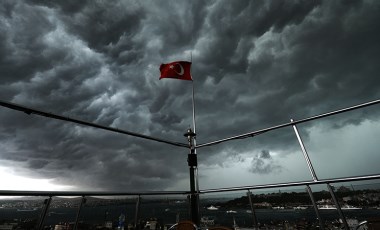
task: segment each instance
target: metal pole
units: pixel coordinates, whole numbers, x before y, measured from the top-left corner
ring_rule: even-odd
[[[188,138],[190,152],[188,155],[188,163],[190,174],[190,197],[191,215],[191,219],[198,227],[199,225],[199,214],[198,197],[198,192],[196,189],[196,177],[195,172],[196,174],[197,160],[197,155],[195,154],[194,141],[195,134],[190,127],[184,135]]]
[[[249,201],[251,209],[252,215],[252,217],[254,229],[258,229],[258,223],[254,207],[252,199],[252,193],[248,190],[247,194]]]
[[[309,169],[314,181],[318,181],[318,179],[315,172],[310,159],[307,152],[297,128],[296,125],[293,125],[293,128],[297,137],[299,143],[303,153],[305,159]],[[293,119],[289,120],[292,122],[293,122]]]
[[[195,96],[194,89],[194,81],[192,81],[192,111],[193,127],[193,132],[196,133],[196,127],[195,112],[195,101],[194,96],[195,98],[194,94]]]
[[[139,211],[141,199],[140,194],[137,198],[136,204],[135,217],[135,229],[139,229],[139,227],[140,227],[138,223],[139,215]]]
[[[194,85],[194,81],[192,81],[192,109],[193,127],[193,133],[195,134],[193,140],[193,149],[194,147],[193,153],[196,154],[197,154],[196,145],[196,129],[195,108],[195,100]],[[200,204],[199,203],[199,179],[198,170],[197,166],[198,165],[194,166],[195,174],[195,183],[197,194],[196,193],[197,204]],[[199,212],[199,205],[197,206],[198,214]],[[191,58],[192,59],[192,56],[191,54]],[[197,225],[199,224],[198,222]],[[191,60],[191,62],[193,61]]]
[[[41,216],[40,222],[38,228],[40,230],[42,230],[44,226],[42,225],[44,225],[44,221],[48,210],[52,199],[51,195],[48,199],[45,199],[44,204],[45,206]]]
[[[339,203],[333,190],[332,186],[328,183],[327,182],[327,187],[330,193],[334,203],[336,207],[340,217],[342,220],[344,226],[346,230],[349,230],[349,227],[345,217],[342,211]]]
[[[318,207],[316,203],[311,189],[309,185],[306,185],[306,189],[312,202],[314,209],[320,224],[320,229],[324,230],[324,223],[320,215]]]
[[[86,199],[85,196],[83,196],[80,203],[77,213],[76,219],[75,221],[74,230],[77,230],[78,223],[80,215],[81,210],[83,205],[86,203]]]

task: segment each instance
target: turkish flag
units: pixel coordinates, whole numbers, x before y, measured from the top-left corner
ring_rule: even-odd
[[[175,61],[177,62],[173,62],[165,64],[161,64],[160,69],[161,75],[159,79],[164,78],[171,78],[183,80],[188,80],[192,81],[192,78],[190,70],[191,70],[191,62],[183,61]]]

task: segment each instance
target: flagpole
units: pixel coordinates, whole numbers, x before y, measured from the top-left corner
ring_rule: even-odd
[[[188,162],[190,178],[190,192],[189,196],[191,209],[191,220],[199,226],[200,219],[199,218],[199,185],[198,180],[197,159],[195,138],[196,134],[195,132],[196,130],[195,109],[194,82],[191,75],[191,66],[192,62],[180,61],[179,61],[169,63],[160,65],[160,71],[161,73],[160,78],[173,78],[183,80],[192,80],[192,110],[193,130],[189,127],[187,131],[184,135],[188,139],[188,143],[189,151],[187,162]],[[192,56],[190,60],[192,61]]]
[[[194,82],[191,75],[191,66],[192,62],[180,61],[179,61],[169,63],[160,65],[160,71],[161,73],[160,78],[173,78],[183,80],[190,80],[192,85],[191,87],[192,91],[191,101],[193,109],[193,129],[189,127],[187,131],[184,135],[187,139],[189,144],[189,149],[190,151],[188,155],[187,162],[189,167],[190,181],[190,192],[189,196],[191,209],[191,218],[193,222],[199,226],[199,194],[198,171],[198,161],[197,159],[195,138],[196,134],[195,109]],[[192,61],[192,56],[190,60]]]
[[[195,101],[194,84],[194,80],[192,80],[192,109],[193,127],[193,131],[196,135],[196,126],[195,111]],[[198,174],[198,171],[196,167],[196,191],[199,192]],[[196,136],[194,138],[194,152],[196,155]],[[190,54],[191,58],[190,56],[191,61],[190,59],[191,64],[192,62],[192,51]]]
[[[192,81],[192,111],[193,127],[193,132],[196,133],[196,128],[195,113],[195,107],[194,92],[194,81]]]
[[[194,133],[196,134],[196,128],[195,111],[195,107],[194,90],[194,81],[192,81],[192,109],[193,115],[192,113],[193,117],[193,125]],[[199,191],[198,174],[198,172],[197,167],[196,169],[196,189],[198,193]],[[196,155],[196,136],[194,138],[194,152]]]
[[[193,132],[196,133],[196,128],[195,113],[195,107],[194,92],[194,80],[192,80],[192,108],[193,124]],[[190,61],[192,64],[192,52],[190,52]],[[196,147],[196,143],[194,143],[195,145]]]
[[[200,223],[199,216],[199,182],[197,157],[196,146],[196,129],[195,110],[195,99],[194,86],[194,82],[192,79],[192,109],[193,129],[194,134],[193,143],[193,151],[195,162],[194,172],[195,174],[195,191],[196,193],[194,198],[193,196],[193,202],[194,202],[192,206],[195,210],[191,210],[194,216],[194,220],[197,225],[201,224]]]
[[[192,113],[193,127],[193,131],[195,135],[193,141],[194,146],[193,147],[194,149],[195,159],[197,159],[196,152],[196,128],[195,109],[195,99],[194,80],[192,80]],[[192,206],[197,209],[193,211],[194,214],[197,213],[196,222],[198,225],[200,224],[199,219],[199,192],[198,169],[198,165],[196,162],[195,171],[195,189],[197,193],[195,197],[196,201],[196,205]],[[192,62],[192,51],[191,53],[191,64]]]

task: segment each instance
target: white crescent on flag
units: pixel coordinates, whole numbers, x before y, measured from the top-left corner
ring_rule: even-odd
[[[180,68],[180,72],[177,72],[174,68],[174,70],[178,75],[182,76],[184,74],[184,70],[183,66],[179,63],[176,63],[177,66],[178,64]]]

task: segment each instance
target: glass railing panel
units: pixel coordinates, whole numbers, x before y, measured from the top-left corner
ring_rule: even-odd
[[[251,198],[253,206],[252,210],[247,192],[234,193],[234,195],[223,193],[214,196],[210,195],[201,198],[203,207],[202,215],[209,217],[205,221],[218,225],[226,226],[232,228],[240,227],[241,228],[251,228],[255,226],[263,228],[276,229],[283,229],[316,228],[320,225],[308,193],[304,187],[295,187],[293,188],[267,189],[251,191]],[[210,222],[210,219],[215,221]]]
[[[269,190],[260,190],[254,191],[252,199],[253,201],[259,226],[271,229],[278,229],[276,228],[285,229],[307,229],[314,228],[319,225],[310,197],[304,187],[293,187],[291,188],[280,188]]]
[[[124,227],[126,230],[128,226],[134,226],[134,221],[136,205],[137,200],[136,196],[126,196],[106,197],[98,196],[100,197],[93,196],[95,197],[85,197],[85,202],[82,207],[78,220],[78,229],[110,228],[114,229],[120,227]]]
[[[76,218],[76,214],[80,203],[81,197],[52,197],[49,208],[48,208],[43,224],[44,228],[54,229],[55,228],[65,228],[71,226],[73,226]],[[45,201],[46,204],[48,197]],[[45,206],[42,207],[45,208]],[[42,212],[41,215],[42,217]]]
[[[366,221],[374,227],[374,226],[378,227],[372,229],[378,229],[380,226],[380,185],[380,181],[364,181],[362,182],[344,183],[330,184],[332,185],[342,211],[347,221],[348,225],[352,228],[356,228],[359,223]]]
[[[312,121],[307,123],[297,125],[299,131],[319,179],[356,176],[363,175],[376,174],[380,173],[378,162],[380,162],[380,156],[379,151],[380,143],[378,140],[380,133],[380,120],[373,115],[380,112],[380,106],[373,106],[356,111],[352,111],[330,117]]]
[[[327,229],[332,229],[340,227],[343,227],[339,214],[335,208],[334,209],[333,201],[332,197],[328,189],[326,184],[322,184],[318,185],[314,185],[310,186],[310,187],[313,192],[313,196],[315,200],[318,210],[320,216],[323,222],[324,227]]]
[[[8,226],[10,230],[11,229],[33,229],[37,228],[39,220],[40,215],[42,211],[42,207],[44,202],[44,198],[38,197],[8,197],[10,196],[4,197],[0,196],[0,224],[5,230]]]
[[[168,195],[166,196],[141,196],[141,201],[139,215],[139,225],[140,229],[149,228],[147,229],[163,228],[171,226],[179,221],[184,220],[190,220],[190,206],[186,195]]]
[[[238,187],[244,185],[253,185],[311,180],[312,178],[292,127],[286,127],[281,129],[276,130],[257,136],[228,143],[230,144],[223,143],[217,146],[213,146],[206,149],[201,148],[198,152],[198,164],[200,177],[199,184],[201,189],[207,189],[231,187]]]
[[[249,218],[246,218],[247,210],[250,210],[249,203],[245,202],[245,200],[242,202],[238,202],[231,204],[229,202],[242,198],[246,196],[246,192],[242,191],[236,192],[225,192],[208,194],[204,194],[200,196],[200,224],[202,228],[220,226],[233,227],[235,218],[235,222],[245,222],[249,226],[251,222],[247,223],[246,221],[249,221]]]
[[[163,213],[164,213],[163,217],[163,221],[166,226],[172,225],[172,224],[182,220],[190,220],[190,205],[188,197],[184,195],[180,195],[182,196],[169,196],[163,199]]]

